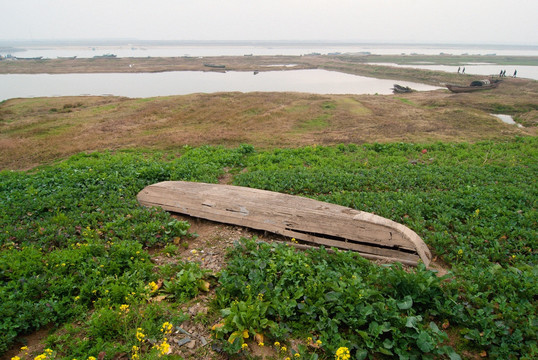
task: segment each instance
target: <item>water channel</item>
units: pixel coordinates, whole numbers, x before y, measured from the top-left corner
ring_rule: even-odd
[[[323,70],[288,70],[260,72],[256,75],[252,72],[240,72],[232,71],[224,73],[216,72],[185,71],[154,73],[101,73],[79,74],[12,74],[0,75],[0,101],[12,98],[25,97],[71,96],[88,95],[107,95],[124,96],[132,98],[190,94],[190,93],[239,92],[300,92],[322,94],[391,94],[394,82],[421,91],[433,90],[439,88],[432,86],[410,82],[371,78]]]

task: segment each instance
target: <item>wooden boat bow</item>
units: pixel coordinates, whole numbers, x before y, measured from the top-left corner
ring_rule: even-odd
[[[366,258],[396,261],[415,266],[421,260],[427,267],[431,260],[431,254],[425,243],[415,232],[403,225],[377,215],[342,206],[303,197],[269,191],[237,186],[178,181],[166,181],[147,186],[137,196],[139,203],[145,206],[158,206],[168,211],[228,224],[237,225],[278,234],[297,239],[312,244],[356,251]]]

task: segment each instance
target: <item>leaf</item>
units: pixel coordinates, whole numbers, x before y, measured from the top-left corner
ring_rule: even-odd
[[[431,351],[435,348],[435,343],[432,338],[427,332],[423,331],[419,334],[417,341],[417,345],[421,351],[427,353]]]
[[[242,336],[242,332],[240,331],[236,331],[232,333],[229,338],[228,341],[230,344],[233,344],[236,338],[240,338]]]
[[[417,325],[416,327],[417,322],[421,321],[423,317],[419,316],[410,316],[408,317],[407,318],[406,324],[405,326],[409,328],[413,328],[418,330]]]
[[[206,281],[202,280],[200,280],[199,287],[202,291],[208,292],[210,287],[210,283]]]
[[[379,346],[378,351],[381,353],[385,355],[393,355],[393,353],[389,350],[382,347],[380,347]]]
[[[413,304],[413,300],[412,300],[411,296],[407,295],[408,296],[405,296],[402,302],[397,303],[398,308],[401,310],[406,310],[411,308]]]
[[[264,335],[260,333],[256,333],[254,337],[254,338],[257,344],[258,343],[263,343],[264,341]]]

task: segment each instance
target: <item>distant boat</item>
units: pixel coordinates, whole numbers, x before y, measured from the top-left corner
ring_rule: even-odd
[[[256,75],[260,72],[257,70],[256,70],[252,73],[255,75]]]
[[[204,64],[204,66],[212,68],[224,69],[227,66],[223,65],[208,64]]]
[[[40,60],[44,58],[41,56],[39,57],[24,58],[20,57],[15,57],[16,60]]]
[[[409,87],[405,87],[397,84],[394,84],[394,86],[392,89],[394,93],[410,93],[416,91]]]
[[[70,60],[76,59],[77,57],[78,56],[73,56],[71,57],[57,57],[57,59]]]
[[[500,84],[501,80],[495,80],[491,81],[487,79],[482,80],[478,80],[474,81],[468,86],[460,86],[456,85],[446,84],[444,85],[452,92],[457,93],[468,92],[472,92],[482,90],[492,89],[496,88]]]
[[[99,55],[92,57],[95,58],[115,58],[118,56],[114,54],[105,54],[103,55]]]

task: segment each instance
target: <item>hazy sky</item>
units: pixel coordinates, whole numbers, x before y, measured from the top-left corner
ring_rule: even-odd
[[[295,0],[0,0],[0,40],[81,39],[102,39],[129,38],[145,40],[319,40],[392,42],[487,43],[538,45],[538,0]]]

